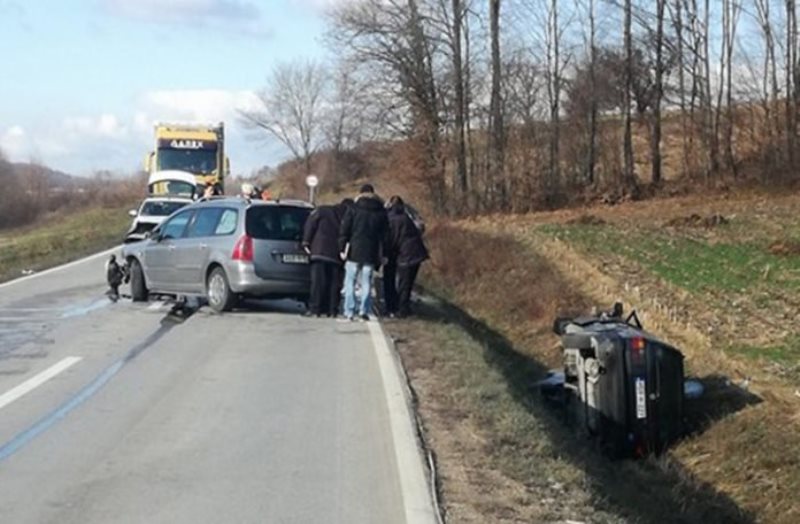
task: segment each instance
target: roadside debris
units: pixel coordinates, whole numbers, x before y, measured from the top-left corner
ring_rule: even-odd
[[[663,225],[666,227],[679,227],[712,228],[723,225],[729,224],[729,219],[720,214],[713,214],[704,217],[698,214],[694,213],[690,215],[682,217],[678,217],[668,221]]]
[[[800,255],[800,242],[789,240],[778,241],[771,244],[768,249],[771,254],[779,256],[795,256]]]

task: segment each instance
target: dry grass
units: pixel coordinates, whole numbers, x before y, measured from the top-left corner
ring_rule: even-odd
[[[574,504],[561,513],[553,513],[546,518],[577,518],[600,522],[620,520],[631,522],[748,522],[752,520],[733,500],[715,487],[696,478],[675,456],[643,462],[613,462],[596,452],[589,442],[583,441],[542,405],[532,386],[549,368],[559,365],[560,353],[550,329],[554,315],[561,312],[584,310],[593,301],[552,264],[549,257],[534,251],[509,235],[477,231],[475,225],[469,228],[442,225],[432,230],[428,238],[433,254],[432,264],[425,272],[425,285],[459,306],[424,307],[421,311],[423,324],[417,324],[404,335],[413,341],[429,339],[443,322],[453,324],[468,333],[472,343],[448,342],[445,336],[419,350],[432,354],[433,364],[427,363],[430,387],[440,388],[452,396],[449,409],[458,410],[477,424],[484,451],[491,458],[491,467],[526,487],[531,497],[561,502],[577,500],[577,510],[586,512],[576,517]],[[537,495],[537,489],[551,485],[554,478],[569,495]],[[412,359],[409,364],[413,378],[417,363]],[[428,399],[420,396],[424,413]],[[497,497],[509,496],[498,487]]]
[[[94,208],[71,212],[60,212],[34,225],[15,229],[7,229],[0,232],[0,282],[21,276],[23,270],[39,271],[119,244],[130,222],[127,212],[131,205],[107,208]]]

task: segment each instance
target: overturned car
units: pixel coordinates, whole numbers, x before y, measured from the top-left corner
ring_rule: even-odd
[[[579,430],[595,438],[604,450],[615,457],[639,457],[662,452],[683,434],[684,384],[684,358],[681,352],[643,329],[635,311],[624,318],[622,305],[616,303],[612,311],[584,317],[556,319],[553,331],[560,336],[564,362],[563,372],[553,373],[538,385],[541,392],[565,411],[569,420]]]

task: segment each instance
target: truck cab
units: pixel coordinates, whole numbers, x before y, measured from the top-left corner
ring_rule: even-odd
[[[146,157],[145,170],[149,173],[164,171],[184,171],[194,175],[197,185],[201,190],[207,186],[215,186],[220,192],[224,192],[224,183],[229,171],[229,162],[224,150],[224,123],[210,125],[200,124],[162,124],[155,125],[155,149]]]

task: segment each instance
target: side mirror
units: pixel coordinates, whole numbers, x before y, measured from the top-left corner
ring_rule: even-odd
[[[149,152],[145,157],[144,164],[144,168],[145,172],[150,173],[153,171],[153,161],[155,156],[155,152]]]
[[[128,213],[130,217],[134,218],[138,216],[138,214],[137,210],[133,209],[131,211],[130,209]]]

